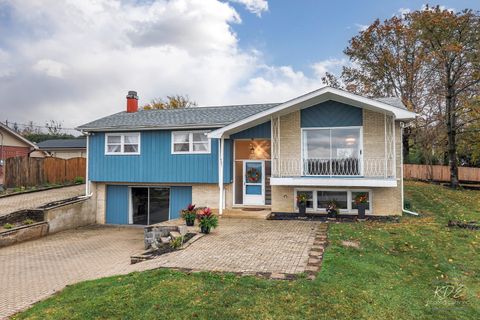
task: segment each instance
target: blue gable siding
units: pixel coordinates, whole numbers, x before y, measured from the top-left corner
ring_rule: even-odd
[[[363,113],[361,108],[330,100],[314,106],[301,110],[301,127],[305,128],[308,127],[331,127],[354,126],[362,126],[363,120]]]
[[[166,183],[218,183],[218,154],[219,146],[218,139],[211,139],[211,154],[171,154],[171,131],[141,131],[141,155],[105,155],[105,133],[96,133],[89,137],[89,177],[90,181],[113,182]],[[224,182],[229,183],[232,179],[232,147],[231,140],[225,140],[225,159]]]
[[[192,201],[192,187],[188,186],[172,186],[170,189],[170,219],[175,219],[180,218],[180,211],[188,206]]]
[[[106,204],[106,224],[128,224],[129,196],[129,190],[127,186],[107,185]]]
[[[256,126],[237,133],[230,136],[231,139],[249,139],[256,138],[261,139],[259,138],[270,139],[271,137],[271,122],[269,121],[262,124]]]

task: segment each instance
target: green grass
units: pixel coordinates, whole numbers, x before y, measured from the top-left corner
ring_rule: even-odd
[[[160,318],[173,319],[337,319],[341,318],[360,319],[476,319],[480,313],[480,231],[449,228],[445,226],[448,219],[480,220],[480,191],[453,191],[440,186],[410,182],[406,188],[406,195],[415,210],[425,213],[420,218],[403,217],[399,223],[387,222],[348,223],[332,225],[329,230],[330,244],[325,253],[322,271],[316,280],[274,281],[223,274],[201,273],[192,275],[166,270],[156,270],[85,282],[70,286],[61,292],[18,315],[18,319],[93,319],[97,318],[148,319]],[[355,240],[360,242],[360,248],[349,248],[342,246],[341,240]]]

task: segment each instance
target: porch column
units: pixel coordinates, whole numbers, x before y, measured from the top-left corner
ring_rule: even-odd
[[[218,167],[219,173],[219,215],[223,215],[223,205],[224,207],[223,200],[223,177],[224,169],[223,171],[224,165],[224,137],[222,136],[219,141],[219,163]]]

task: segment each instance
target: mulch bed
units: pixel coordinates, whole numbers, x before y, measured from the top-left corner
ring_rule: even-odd
[[[338,222],[353,222],[357,221],[357,215],[341,215],[334,220],[329,220],[326,214],[317,214],[307,213],[304,215],[300,215],[297,213],[271,213],[267,218],[267,220],[288,220],[311,221],[319,221],[323,222],[327,221]],[[399,222],[399,217],[393,216],[366,216],[366,221],[374,221],[395,222]]]
[[[456,227],[465,229],[476,230],[480,230],[480,226],[476,221],[466,222],[468,223],[452,220],[450,220],[447,226],[450,227]]]

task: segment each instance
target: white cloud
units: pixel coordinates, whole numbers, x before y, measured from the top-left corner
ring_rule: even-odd
[[[365,31],[369,26],[370,25],[365,25],[357,23],[355,23],[356,28],[357,26],[358,31]]]
[[[240,3],[244,5],[249,11],[257,15],[257,16],[261,16],[262,12],[268,11],[268,1],[266,0],[229,0],[232,2]]]
[[[327,72],[337,74],[341,71],[341,68],[347,64],[347,60],[343,59],[331,58],[332,59],[328,59],[321,61],[320,61],[312,65],[313,70],[314,70],[316,75],[320,78],[324,76]]]
[[[241,21],[239,15],[229,3],[216,0],[161,0],[150,2],[125,2],[117,0],[88,0],[78,1],[34,0],[16,1],[0,1],[0,14],[7,12],[9,17],[8,27],[0,19],[0,94],[7,109],[0,107],[0,122],[7,119],[21,123],[33,120],[40,124],[49,119],[63,121],[65,127],[73,127],[106,115],[125,110],[125,96],[128,90],[138,90],[141,104],[155,97],[163,97],[170,94],[187,94],[201,105],[279,101],[283,101],[322,86],[320,78],[323,72],[338,69],[341,63],[333,58],[313,65],[313,76],[309,76],[288,66],[264,65],[262,53],[256,50],[246,51],[239,48],[237,36],[231,27]]]
[[[409,8],[399,8],[398,11],[399,15],[402,16],[403,16],[411,12],[411,9]]]
[[[63,78],[63,74],[66,68],[66,65],[62,63],[52,60],[48,59],[44,59],[37,62],[32,68],[40,72],[44,72],[47,75],[53,77],[59,78]]]

